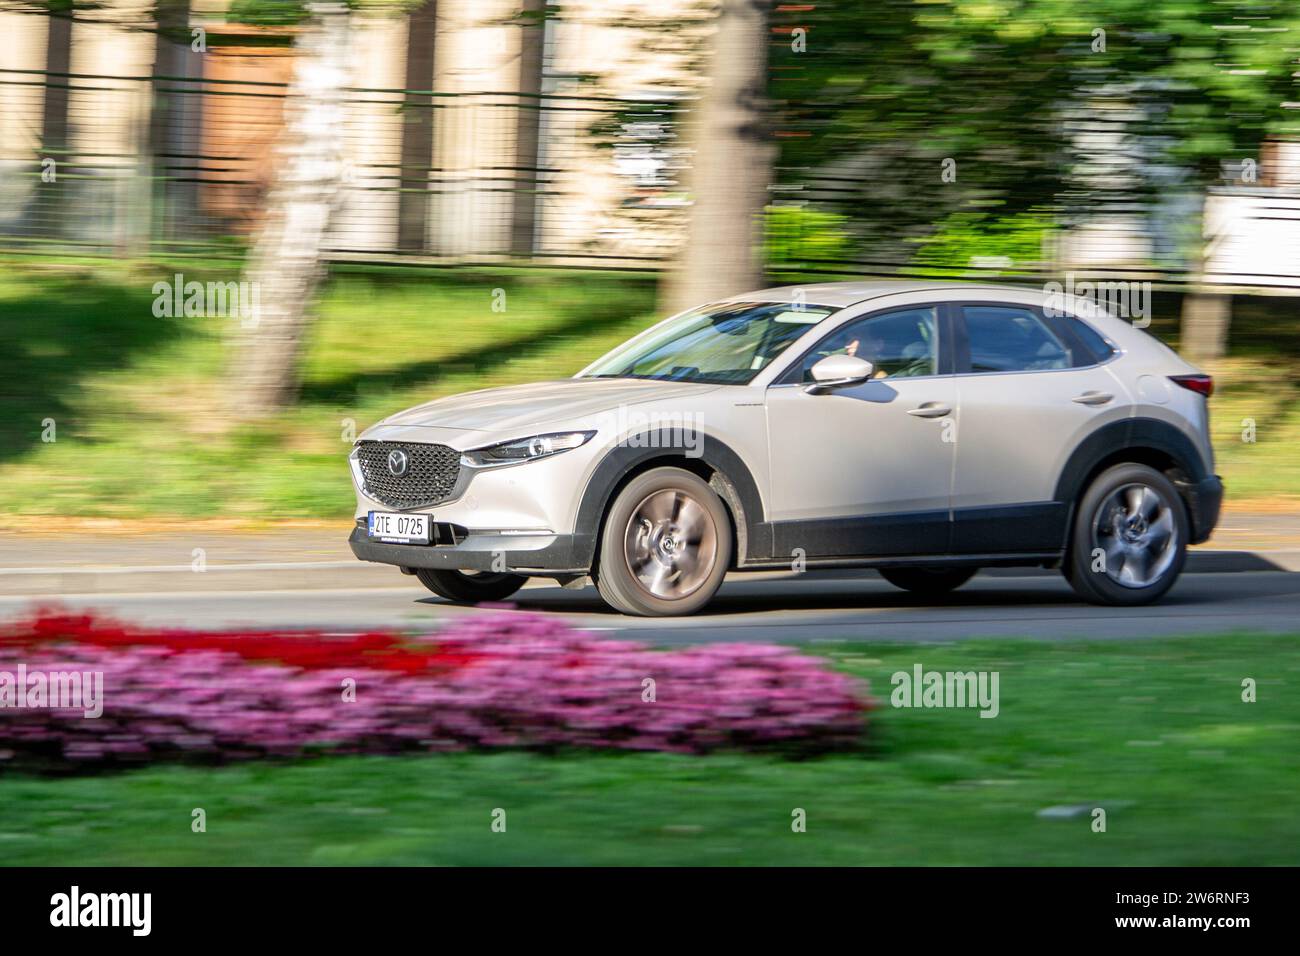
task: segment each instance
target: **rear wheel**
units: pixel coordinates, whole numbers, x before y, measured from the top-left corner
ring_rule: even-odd
[[[528,580],[525,576],[507,573],[487,572],[474,572],[420,568],[416,570],[416,577],[432,592],[451,601],[459,603],[474,603],[500,601],[513,595]]]
[[[718,589],[730,563],[732,551],[731,527],[726,510],[716,493],[700,477],[683,469],[664,467],[650,470],[632,480],[618,495],[608,513],[602,534],[596,580],[601,597],[614,609],[631,615],[660,616],[689,614],[704,606]]]
[[[1158,599],[1173,586],[1185,563],[1188,522],[1183,502],[1172,482],[1161,473],[1145,465],[1125,464],[1112,467],[1098,476],[1081,499],[1075,517],[1070,551],[1064,566],[1066,577],[1079,595],[1093,603],[1128,606],[1144,604]]]
[[[890,583],[902,589],[924,595],[936,595],[946,593],[963,585],[977,572],[978,568],[969,567],[965,568],[907,567],[909,568],[882,568],[879,573]]]

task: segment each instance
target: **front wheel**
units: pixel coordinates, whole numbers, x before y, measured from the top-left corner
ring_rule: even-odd
[[[897,587],[917,594],[934,596],[949,592],[963,585],[979,570],[972,567],[960,568],[909,567],[907,568],[882,568],[879,573],[887,581]]]
[[[608,512],[601,538],[596,583],[602,597],[615,611],[644,616],[689,615],[705,605],[718,589],[730,564],[732,549],[731,525],[725,508],[716,493],[700,477],[682,469],[661,466],[635,477],[619,494]]]
[[[1080,596],[1093,603],[1126,606],[1146,604],[1159,598],[1173,586],[1185,563],[1188,522],[1182,500],[1172,482],[1159,472],[1145,465],[1122,463],[1098,475],[1079,502],[1064,571],[1068,580]]]
[[[520,589],[528,578],[521,575],[491,572],[468,572],[456,570],[442,570],[421,568],[416,570],[416,576],[430,591],[453,602],[472,604],[505,600]]]

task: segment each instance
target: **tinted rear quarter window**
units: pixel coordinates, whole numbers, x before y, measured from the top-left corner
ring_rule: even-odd
[[[1085,354],[1076,356],[1075,366],[1102,363],[1115,354],[1115,348],[1099,333],[1086,322],[1074,316],[1066,316],[1065,320],[1069,329],[1083,348]]]
[[[963,311],[970,353],[970,371],[978,373],[987,373],[1065,369],[1075,364],[1067,348],[1034,311],[1028,309],[1006,306],[964,306]]]

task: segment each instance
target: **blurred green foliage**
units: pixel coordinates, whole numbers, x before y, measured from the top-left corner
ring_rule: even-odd
[[[307,15],[306,4],[300,0],[232,0],[225,13],[227,22],[264,26],[294,25],[305,19]]]
[[[1260,143],[1268,134],[1295,134],[1295,113],[1287,104],[1300,100],[1294,63],[1300,6],[1287,0],[846,0],[830,0],[775,12],[771,91],[775,101],[781,183],[805,185],[820,181],[827,206],[850,217],[865,243],[887,247],[904,235],[923,235],[954,212],[995,210],[1011,218],[1034,210],[1093,211],[1106,202],[1143,203],[1175,188],[1196,195],[1206,184],[1220,180],[1222,164],[1258,156]],[[1082,187],[1070,151],[1069,115],[1114,136],[1112,154],[1141,163],[1141,184],[1099,178]],[[941,162],[955,162],[955,181],[941,180]],[[793,50],[795,27],[806,31],[804,52]]]
[[[824,262],[848,259],[852,252],[853,240],[847,229],[848,216],[800,206],[769,206],[766,210],[765,236],[766,248],[766,261],[773,264],[783,264],[809,261]]]
[[[946,274],[972,265],[979,258],[1006,258],[1010,271],[1047,260],[1046,245],[1055,227],[1050,217],[1034,211],[1003,218],[976,212],[955,212],[936,225],[934,233],[918,241],[914,261],[920,265],[934,267],[935,274]]]
[[[225,12],[227,22],[264,26],[278,26],[295,25],[306,20],[309,14],[309,0],[232,0]],[[426,0],[334,0],[351,9],[370,12],[383,11],[402,13],[423,5]]]

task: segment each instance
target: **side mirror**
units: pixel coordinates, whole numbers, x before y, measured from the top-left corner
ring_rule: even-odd
[[[835,354],[821,359],[811,367],[811,373],[815,381],[804,388],[805,392],[812,395],[821,394],[842,387],[859,384],[870,379],[874,371],[874,364],[864,359],[846,354]]]

